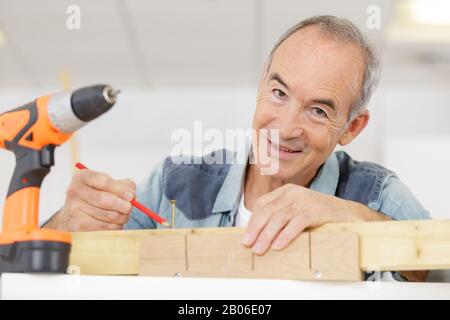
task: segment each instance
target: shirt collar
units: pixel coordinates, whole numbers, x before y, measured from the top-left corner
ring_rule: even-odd
[[[234,210],[239,202],[240,196],[243,188],[245,173],[248,162],[244,164],[238,164],[234,161],[230,168],[222,186],[216,198],[213,208],[213,214]],[[310,189],[319,192],[330,195],[335,195],[339,178],[339,164],[335,153],[332,153],[319,170],[310,186]]]
[[[330,195],[335,195],[338,184],[339,176],[339,164],[335,153],[332,153],[326,161],[319,170],[310,186],[310,189],[318,192]]]

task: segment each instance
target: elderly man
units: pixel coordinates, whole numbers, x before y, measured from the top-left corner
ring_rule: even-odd
[[[262,174],[263,166],[260,162],[240,164],[177,164],[169,157],[152,172],[149,178],[137,188],[137,196],[145,205],[170,219],[170,199],[177,199],[177,227],[222,227],[241,226],[247,229],[241,242],[258,254],[263,254],[268,250],[279,250],[284,248],[308,227],[316,227],[329,222],[346,222],[421,219],[429,218],[429,214],[393,172],[373,163],[356,161],[344,152],[333,152],[337,144],[347,145],[361,133],[369,121],[369,113],[366,108],[379,76],[379,63],[375,54],[359,30],[349,20],[328,16],[316,16],[301,22],[287,31],[273,48],[258,88],[257,104],[253,122],[253,130],[275,130],[279,137],[276,141],[267,136],[255,135],[253,148],[265,146],[278,154],[278,170],[272,175]],[[135,184],[128,180],[114,180],[105,174],[88,170],[76,172],[68,189],[65,206],[50,220],[46,227],[74,231],[157,228],[155,222],[133,209],[128,201],[135,197]],[[421,280],[425,274],[417,272],[404,272],[403,276],[411,280]]]

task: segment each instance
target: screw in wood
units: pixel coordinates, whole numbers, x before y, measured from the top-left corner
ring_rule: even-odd
[[[176,200],[171,200],[172,208],[172,222],[171,226],[173,230],[175,227],[175,214],[176,204]]]

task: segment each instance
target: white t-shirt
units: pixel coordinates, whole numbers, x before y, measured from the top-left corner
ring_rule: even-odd
[[[244,195],[244,191],[243,190],[240,199],[239,205],[235,220],[235,226],[238,227],[245,227],[247,226],[250,219],[252,213],[245,207],[245,203],[244,199],[245,199]]]

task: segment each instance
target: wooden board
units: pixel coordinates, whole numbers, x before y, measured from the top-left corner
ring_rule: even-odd
[[[262,256],[254,255],[251,250],[241,245],[241,234],[201,234],[146,236],[142,238],[140,245],[140,252],[139,275],[150,276],[226,277],[243,278],[297,279],[306,280],[345,280],[350,281],[361,280],[362,273],[359,267],[359,242],[357,233],[340,232],[336,233],[320,233],[313,236],[309,233],[304,233],[299,237],[287,248],[281,251],[270,251]]]
[[[317,233],[342,232],[354,232],[359,235],[360,253],[359,264],[361,271],[393,271],[450,269],[450,220],[423,220],[419,221],[396,221],[328,224],[316,229],[310,230],[313,235]],[[93,232],[73,233],[73,240],[70,264],[75,265],[82,274],[122,274],[135,275],[139,273],[139,253],[140,241],[154,235],[243,235],[244,229],[240,228],[202,228],[200,229],[177,229]]]

